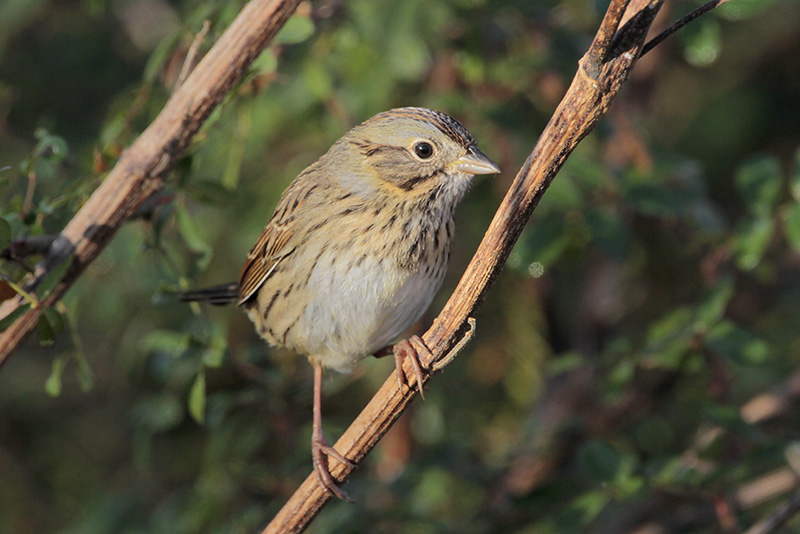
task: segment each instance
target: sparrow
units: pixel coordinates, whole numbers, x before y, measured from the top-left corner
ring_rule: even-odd
[[[284,347],[308,358],[314,372],[312,459],[316,479],[325,490],[344,500],[350,500],[345,491],[336,484],[328,466],[329,457],[351,466],[351,462],[331,446],[323,434],[321,419],[321,384],[323,367],[347,373],[365,356],[394,354],[398,384],[411,386],[411,377],[406,377],[401,364],[407,357],[413,363],[414,379],[422,394],[423,371],[419,356],[431,354],[420,337],[414,336],[390,345],[424,313],[443,282],[454,233],[454,212],[475,175],[499,173],[499,167],[477,147],[475,139],[460,122],[440,111],[409,106],[380,113],[348,131],[322,156],[300,173],[284,192],[266,226],[244,262],[238,282],[181,294],[182,301],[205,301],[215,305],[236,302],[253,322],[257,333],[271,345]]]

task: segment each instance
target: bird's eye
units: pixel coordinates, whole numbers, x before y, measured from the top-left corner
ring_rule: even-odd
[[[416,155],[421,159],[427,159],[432,156],[434,151],[433,146],[429,143],[424,141],[420,141],[414,145],[413,149]]]

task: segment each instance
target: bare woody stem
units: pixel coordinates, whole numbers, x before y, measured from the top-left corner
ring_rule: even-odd
[[[71,285],[106,246],[123,223],[128,220],[140,205],[162,187],[165,178],[205,120],[228,92],[243,76],[251,64],[294,11],[301,0],[252,0],[243,9],[231,25],[188,77],[177,89],[156,119],[124,153],[114,168],[53,243],[46,257],[25,282],[25,290],[33,291],[53,268],[65,260],[72,262],[64,278],[47,298],[21,316],[0,335],[0,367],[21,341],[36,325],[42,310],[58,301]],[[9,316],[27,302],[20,297],[5,301],[0,307],[0,319]]]
[[[612,0],[590,51],[580,60],[578,72],[564,98],[516,177],[498,210],[477,251],[454,292],[423,339],[433,352],[433,361],[423,362],[429,369],[440,370],[460,347],[459,341],[470,329],[470,317],[481,304],[538,202],[572,150],[593,128],[604,114],[628,77],[644,43],[647,32],[664,0]],[[337,442],[334,447],[351,461],[358,463],[380,439],[416,395],[416,390],[399,389],[395,377],[391,376]],[[263,534],[292,533],[302,532],[330,498],[316,481],[312,474],[302,484],[264,530]],[[354,468],[335,463],[331,470],[335,478],[343,482]],[[627,22],[620,28],[625,13]]]

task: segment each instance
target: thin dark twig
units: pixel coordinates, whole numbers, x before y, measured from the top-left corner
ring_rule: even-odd
[[[789,500],[769,515],[751,527],[745,534],[772,534],[776,532],[790,519],[795,515],[800,512],[800,491],[794,494]]]
[[[713,0],[691,12],[663,31],[658,35],[645,44],[639,57],[643,56],[668,37],[690,22],[707,12],[729,1],[730,0]]]
[[[12,261],[21,259],[29,256],[46,254],[56,238],[56,235],[42,235],[16,239],[10,242],[7,248],[0,251],[0,259]]]

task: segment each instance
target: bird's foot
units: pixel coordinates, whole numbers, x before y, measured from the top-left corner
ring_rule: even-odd
[[[328,458],[332,457],[338,461],[350,467],[355,465],[333,448],[323,436],[312,438],[312,459],[314,474],[318,482],[323,489],[342,500],[349,502],[354,502],[343,489],[338,486],[329,469],[328,462]]]
[[[406,340],[403,340],[395,344],[392,348],[395,360],[398,383],[401,390],[404,381],[411,389],[411,377],[406,374],[403,368],[403,363],[405,359],[409,359],[412,364],[414,377],[421,396],[424,400],[423,385],[424,376],[425,372],[420,361],[420,355],[424,355],[428,360],[432,359],[432,354],[430,350],[419,336],[415,335]]]

